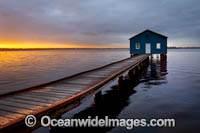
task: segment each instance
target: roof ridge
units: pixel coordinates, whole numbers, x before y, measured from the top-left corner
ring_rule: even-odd
[[[165,38],[169,38],[168,37],[158,33],[150,30],[148,29],[144,30],[143,32],[141,32],[130,38],[128,39],[130,40],[144,33],[145,32],[149,31],[150,32],[157,35],[161,36]]]

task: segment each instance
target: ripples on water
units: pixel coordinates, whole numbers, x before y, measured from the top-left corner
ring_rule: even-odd
[[[172,118],[176,119],[176,128],[142,128],[140,127],[129,130],[122,128],[102,128],[94,129],[95,131],[108,132],[133,132],[137,133],[142,132],[150,133],[161,132],[182,132],[200,132],[200,98],[200,78],[199,67],[200,50],[169,50],[167,62],[161,62],[155,57],[150,63],[149,67],[146,69],[136,85],[128,90],[126,87],[124,91],[119,93],[116,88],[117,82],[116,80],[103,89],[102,94],[102,99],[99,105],[95,104],[92,97],[78,107],[62,115],[62,118],[87,118],[87,116],[99,116],[101,117],[107,115],[112,118],[144,118],[148,119],[155,118]],[[29,64],[17,63],[18,59],[14,59],[13,64],[21,64],[25,68],[31,68],[29,65],[33,65],[31,74],[33,79],[28,78],[26,82],[32,81],[34,78],[34,82],[46,79],[50,80],[49,77],[54,78],[65,76],[76,72],[98,66],[99,64],[103,65],[112,61],[120,60],[120,59],[128,57],[128,51],[88,51],[84,52],[71,51],[70,54],[64,51],[60,52],[48,51],[39,53],[38,56],[45,55],[49,60],[39,59],[43,65],[33,60],[38,60],[36,55],[32,53],[26,55],[35,55],[32,57],[33,63],[30,59]],[[50,132],[67,132],[72,130],[76,131],[78,129],[58,128]],[[33,132],[49,132],[48,128],[40,128]],[[9,67],[1,63],[1,67],[9,73],[8,69],[14,68],[14,66]],[[14,74],[8,74],[11,79],[18,79]],[[85,128],[87,132],[93,130],[91,129]],[[12,65],[12,59],[8,59]],[[25,79],[30,76],[28,73]],[[9,81],[8,87],[12,81],[12,80]],[[41,68],[43,68],[41,73],[39,73]],[[5,87],[7,84],[5,81],[4,83]],[[1,52],[0,57],[3,57]],[[3,81],[1,76],[1,83]],[[13,58],[17,58],[14,55]],[[26,72],[29,69],[25,69]],[[14,86],[14,83],[10,85]],[[42,78],[39,76],[43,75]]]

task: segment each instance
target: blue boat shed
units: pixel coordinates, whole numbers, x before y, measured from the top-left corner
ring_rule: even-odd
[[[165,57],[167,53],[167,37],[158,33],[154,32],[150,30],[146,30],[134,36],[129,39],[130,41],[130,52],[131,56],[139,54],[160,54],[160,55]]]

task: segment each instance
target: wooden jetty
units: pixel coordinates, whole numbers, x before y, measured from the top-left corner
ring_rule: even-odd
[[[148,64],[149,59],[149,55],[139,55],[116,62],[109,64],[108,65],[91,70],[79,73],[69,77],[62,79],[46,84],[24,90],[10,93],[6,94],[0,96],[0,132],[16,131],[20,131],[26,132],[34,130],[40,126],[40,122],[37,122],[36,126],[30,128],[26,126],[24,122],[26,115],[30,114],[35,115],[38,121],[39,121],[42,116],[47,115],[53,118],[58,118],[64,113],[76,107],[82,103],[91,96],[94,95],[98,96],[98,94],[105,85],[111,82],[117,78],[119,78],[119,86],[121,81],[123,74],[128,72],[128,77],[131,78],[146,65]]]

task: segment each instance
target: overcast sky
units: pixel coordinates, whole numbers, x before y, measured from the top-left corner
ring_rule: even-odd
[[[13,42],[28,44],[28,43],[44,45],[45,44],[62,44],[63,46],[67,46],[71,44],[83,46],[106,47],[129,47],[129,42],[128,38],[147,29],[149,29],[169,37],[167,42],[171,46],[200,46],[200,0],[0,0],[0,43],[15,43]]]

